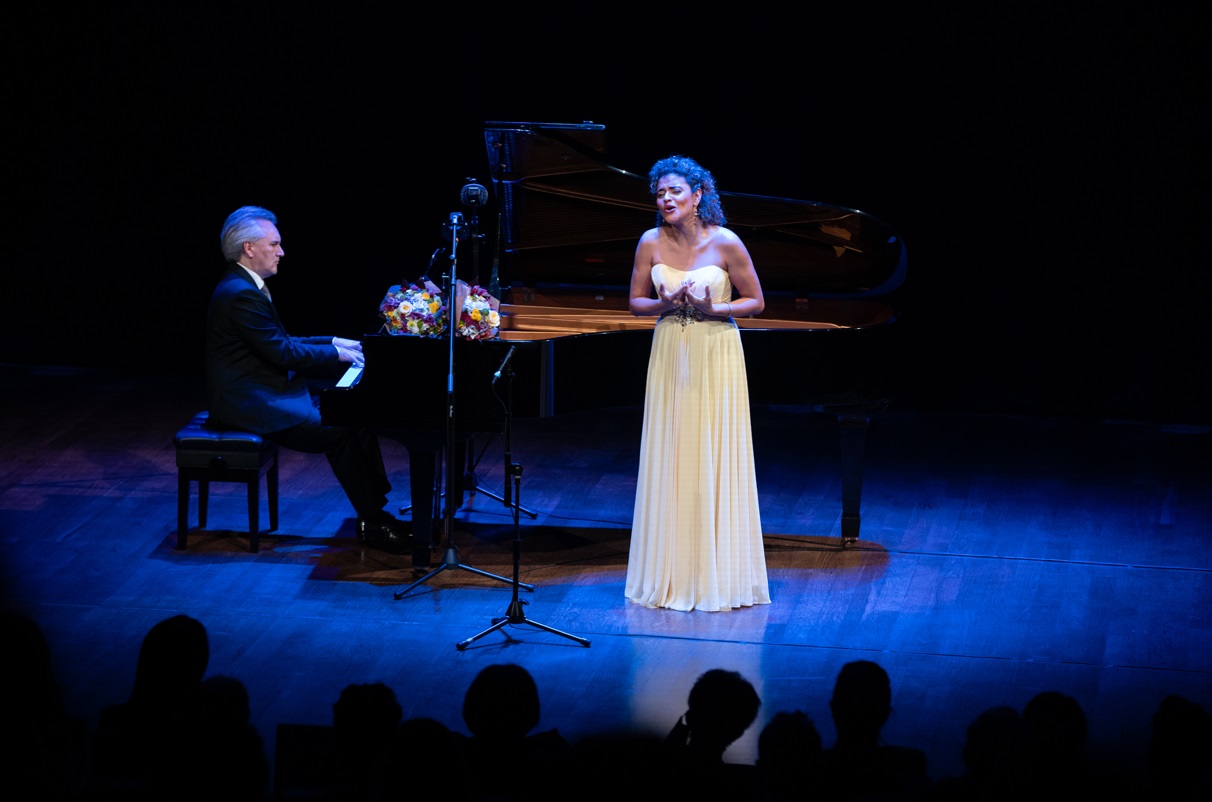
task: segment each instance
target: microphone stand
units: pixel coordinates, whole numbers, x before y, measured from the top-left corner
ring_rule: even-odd
[[[468,439],[464,462],[465,467],[463,481],[471,499],[479,492],[503,503],[506,508],[510,507],[508,477],[505,482],[505,495],[500,495],[480,484],[476,470],[494,435],[490,434],[488,440],[477,457],[472,438]],[[478,284],[479,243],[482,236],[478,232],[478,206],[487,199],[487,190],[480,185],[472,183],[463,188],[461,196],[471,218],[471,235],[473,250],[473,262]],[[488,288],[488,293],[499,301],[501,297],[498,256],[494,255],[491,277]],[[447,494],[435,490],[433,519],[441,516],[441,501]],[[432,272],[434,261],[445,248],[439,246],[431,256],[428,271]],[[521,511],[533,520],[538,517],[538,511],[522,506]],[[499,254],[500,241],[501,213],[498,209],[497,218],[498,229],[497,250]],[[411,513],[412,505],[399,507],[400,515]],[[493,385],[500,378],[501,372],[499,368],[494,376]]]
[[[457,249],[460,226],[464,216],[458,212],[450,214],[451,242],[449,275],[445,277],[446,287],[444,291],[448,300],[448,370],[446,394],[446,486],[448,490],[443,518],[443,527],[446,544],[443,561],[435,568],[403,589],[393,595],[398,600],[407,595],[409,591],[445,570],[460,569],[509,584],[509,579],[463,564],[460,560],[453,536],[453,519],[455,508],[452,492],[456,485],[456,462],[453,458],[456,436],[455,374],[455,346],[458,319],[462,310],[454,308],[457,285]]]
[[[505,444],[506,494],[509,495],[509,480],[513,481],[512,504],[514,533],[513,548],[513,584],[512,598],[505,615],[493,619],[490,627],[456,644],[456,649],[462,651],[475,641],[508,625],[528,625],[572,640],[586,647],[591,645],[589,640],[529,619],[525,616],[524,607],[528,602],[519,598],[519,589],[523,587],[533,592],[533,585],[520,583],[520,560],[521,546],[520,523],[520,481],[523,466],[512,461],[510,450],[511,416],[511,393],[513,373],[511,368],[508,372],[509,381],[505,403]],[[512,346],[492,379],[494,385],[507,366],[516,346]]]
[[[471,222],[470,232],[472,247],[474,275],[475,281],[479,284],[479,248],[481,237],[478,230],[478,209],[488,198],[487,189],[469,178],[469,183],[462,188],[461,199],[467,209]],[[508,474],[506,474],[504,485],[504,495],[500,495],[480,484],[476,472],[480,460],[492,437],[491,433],[479,457],[474,456],[473,438],[468,440],[465,462],[464,483],[471,498],[480,493],[503,503],[504,507],[510,507]],[[500,299],[499,277],[497,260],[495,256],[488,291],[495,298]],[[521,511],[533,520],[539,516],[537,511],[523,507]],[[512,353],[512,348],[501,367],[494,376],[494,385],[499,378],[504,367]]]

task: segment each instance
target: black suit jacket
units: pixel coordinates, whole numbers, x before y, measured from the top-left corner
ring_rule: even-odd
[[[301,424],[316,412],[303,374],[322,369],[339,369],[341,362],[331,337],[293,337],[286,332],[273,305],[257,287],[251,275],[237,263],[229,263],[212,296],[206,320],[205,357],[207,392],[210,417],[217,425],[265,434]]]

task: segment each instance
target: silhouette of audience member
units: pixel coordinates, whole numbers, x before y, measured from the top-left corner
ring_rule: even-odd
[[[181,748],[181,738],[197,721],[202,679],[209,662],[209,643],[207,631],[200,621],[180,613],[158,622],[145,634],[139,653],[132,690],[126,702],[110,705],[101,711],[98,727],[93,737],[92,768],[87,784],[89,791],[97,796],[109,792],[126,792],[130,798],[151,796],[153,780],[185,770],[187,755]]]
[[[418,799],[441,800],[445,802],[469,802],[473,799],[469,777],[471,768],[463,755],[461,740],[445,724],[431,717],[420,716],[403,720],[396,729],[380,759],[372,802],[413,802]],[[436,761],[442,770],[431,769]]]
[[[636,777],[643,777],[653,793],[643,795],[649,796],[660,790],[655,784],[655,778],[665,777],[667,758],[665,751],[665,737],[662,733],[640,729],[618,729],[590,733],[577,740],[573,747],[572,774],[584,784],[591,785],[598,799],[625,799],[637,796]]]
[[[504,663],[485,666],[471,682],[464,696],[462,717],[470,736],[457,733],[469,766],[472,797],[477,800],[507,800],[566,799],[575,789],[564,785],[572,759],[572,745],[556,729],[534,732],[541,719],[540,698],[536,682],[528,670],[518,664]]]
[[[823,745],[820,734],[811,718],[802,710],[776,712],[761,730],[758,741],[757,773],[759,781],[758,798],[764,802],[784,802],[813,798],[819,791]]]
[[[264,802],[269,786],[269,764],[263,740],[252,723],[249,695],[245,684],[236,677],[217,675],[202,680],[197,703],[192,710],[192,719],[183,723],[180,739],[173,747],[181,753],[199,757],[184,764],[165,763],[162,770],[153,770],[150,781],[152,798],[182,802],[211,802],[215,800],[238,802]]]
[[[332,718],[334,741],[332,784],[325,799],[334,800],[357,800],[361,802],[370,798],[379,776],[379,764],[395,736],[402,720],[402,708],[394,691],[383,682],[360,684],[348,684],[332,707]]]
[[[920,798],[931,786],[928,774],[926,752],[916,747],[884,744],[881,737],[882,730],[892,712],[890,679],[885,670],[874,661],[858,660],[844,664],[837,676],[830,701],[830,711],[836,732],[836,742],[823,752],[823,785],[827,798],[841,800],[911,800]]]
[[[986,800],[990,802],[1009,802],[1027,798],[1023,777],[1025,765],[1026,728],[1020,713],[1013,707],[1003,705],[992,707],[980,713],[967,727],[962,754],[964,770],[963,775],[940,778],[927,795],[932,802],[966,802],[970,800]]]
[[[1084,710],[1075,698],[1058,691],[1044,691],[1033,696],[1024,707],[1022,714],[1027,736],[1027,778],[1033,793],[1083,794],[1090,790],[1093,776],[1089,770],[1086,752],[1088,725]]]
[[[225,675],[213,675],[202,680],[200,687],[201,692],[199,710],[200,714],[204,720],[214,720],[221,719],[251,722],[251,703],[247,687],[244,682],[236,677]]]
[[[49,802],[75,799],[84,778],[88,750],[86,721],[68,712],[54,668],[52,650],[40,625],[33,619],[21,613],[5,612],[2,617],[0,636],[4,645],[5,658],[1,661],[3,690],[4,749],[0,749],[0,775],[8,798],[45,800]]]
[[[716,668],[706,671],[696,679],[689,693],[687,710],[665,739],[668,779],[674,788],[688,789],[725,798],[751,797],[756,793],[757,771],[755,764],[728,763],[724,759],[724,752],[755,722],[760,706],[760,698],[754,686],[737,671]]]
[[[1146,755],[1146,787],[1150,799],[1163,800],[1212,799],[1212,715],[1201,705],[1179,695],[1172,694],[1162,699],[1153,715]]]
[[[200,710],[200,725],[195,732],[198,750],[213,749],[216,744],[223,744],[224,759],[221,766],[210,765],[206,770],[208,782],[201,784],[202,789],[215,792],[204,794],[207,799],[261,800],[269,787],[269,763],[263,739],[252,722],[250,700],[246,685],[235,676],[217,675],[203,679]]]

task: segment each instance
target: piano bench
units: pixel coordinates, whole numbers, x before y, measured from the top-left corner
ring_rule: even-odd
[[[278,528],[279,467],[277,444],[255,433],[215,428],[208,425],[208,411],[201,411],[176,433],[174,439],[178,472],[178,523],[176,549],[185,549],[187,545],[190,491],[192,482],[198,482],[199,514],[199,528],[206,529],[210,482],[237,482],[247,485],[249,524],[249,551],[255,553],[259,551],[259,491],[261,476],[266,477],[270,530]]]

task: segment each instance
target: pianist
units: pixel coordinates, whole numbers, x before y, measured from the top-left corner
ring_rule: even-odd
[[[221,248],[228,264],[212,295],[206,322],[205,351],[206,383],[210,417],[217,425],[259,433],[285,448],[306,453],[324,454],[357,515],[358,542],[395,553],[406,553],[411,546],[407,527],[384,509],[390,487],[376,435],[366,428],[324,425],[302,374],[347,363],[363,364],[361,342],[335,337],[293,337],[284,330],[264,280],[277,274],[279,259],[284,255],[274,213],[262,208],[247,205],[230,214],[221,230]]]

